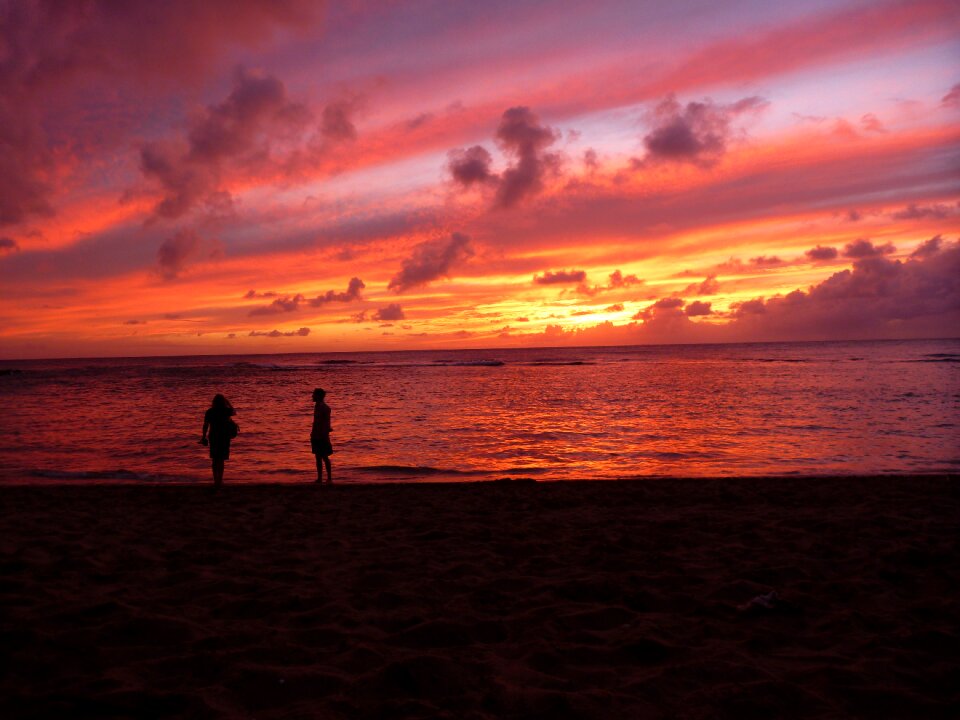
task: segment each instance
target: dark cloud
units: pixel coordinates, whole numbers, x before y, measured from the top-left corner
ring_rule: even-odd
[[[272,291],[262,292],[258,292],[254,289],[250,289],[243,297],[245,299],[272,298],[278,297],[278,293]]]
[[[701,102],[690,102],[684,107],[671,95],[659,103],[652,113],[653,129],[642,139],[647,152],[646,161],[684,161],[707,165],[716,161],[723,155],[732,133],[731,124],[736,117],[747,112],[756,112],[767,106],[767,101],[758,97],[748,97],[728,105],[719,105],[709,100]],[[643,163],[636,162],[635,167]]]
[[[20,247],[16,240],[8,237],[0,237],[0,254],[19,251]]]
[[[384,307],[377,309],[371,319],[375,321],[397,321],[405,319],[405,315],[399,303],[391,303]]]
[[[140,168],[145,177],[159,185],[164,197],[155,206],[155,215],[168,218],[180,217],[201,202],[229,204],[229,197],[219,187],[222,175],[227,165],[239,165],[251,170],[269,163],[271,151],[271,136],[304,126],[311,115],[304,106],[289,100],[283,83],[274,77],[239,68],[236,72],[233,90],[223,102],[209,107],[193,119],[185,141],[158,141],[143,144],[140,149]]]
[[[711,295],[715,294],[719,291],[720,285],[716,275],[709,275],[704,280],[696,289],[696,293],[699,295]]]
[[[122,324],[127,325],[146,325],[147,323],[146,321],[134,319],[130,319],[132,320],[127,320]]]
[[[845,245],[843,252],[844,257],[856,259],[875,257],[891,254],[895,252],[895,247],[889,242],[882,245],[875,246],[869,239],[863,238],[859,238],[853,242]]]
[[[448,168],[455,182],[464,187],[469,187],[475,184],[486,184],[498,181],[498,176],[491,171],[492,158],[489,152],[481,146],[477,145],[466,149],[453,150],[449,154]]]
[[[389,281],[388,288],[399,293],[412,288],[424,285],[441,277],[448,277],[453,266],[474,255],[468,236],[455,232],[449,236],[427,241],[416,246],[411,257],[403,260],[401,270]]]
[[[692,301],[684,308],[685,314],[689,317],[712,315],[711,303],[702,301]]]
[[[632,274],[625,276],[622,274],[621,270],[618,269],[609,275],[607,289],[617,289],[642,284],[643,280],[639,279],[636,275]]]
[[[534,284],[547,285],[581,283],[585,281],[587,276],[585,270],[560,270],[556,271],[546,271],[542,276],[538,275],[534,275],[533,280]]]
[[[309,300],[308,304],[313,307],[318,307],[331,302],[350,302],[361,298],[361,291],[366,287],[362,280],[357,277],[352,277],[348,284],[347,290],[343,292],[337,292],[330,290],[323,294]]]
[[[544,177],[548,171],[557,171],[560,163],[559,155],[546,152],[547,148],[556,141],[557,136],[551,128],[540,124],[538,117],[527,107],[517,106],[504,111],[495,136],[496,140],[502,151],[513,159],[513,163],[501,174],[495,204],[498,208],[508,208],[541,190]]]
[[[940,251],[943,244],[942,236],[938,234],[920,244],[910,255],[911,258],[925,258],[934,255]]]
[[[637,312],[632,318],[635,320],[652,321],[669,317],[682,316],[683,314],[681,309],[685,303],[684,299],[677,297],[668,297],[659,299],[651,305]]]
[[[862,215],[858,210],[852,209],[847,212],[845,219],[848,222],[857,222],[862,219]]]
[[[709,275],[700,283],[695,283],[685,288],[684,293],[694,293],[698,295],[715,295],[718,291],[720,287],[720,283],[717,279],[716,275]]]
[[[320,307],[331,302],[350,302],[361,298],[361,292],[365,287],[363,281],[355,277],[350,280],[346,291],[340,292],[330,290],[309,300],[302,294],[289,295],[275,298],[269,305],[251,310],[249,316],[271,315],[299,311],[303,306]],[[263,293],[259,294],[252,290],[245,295],[245,299],[253,299],[259,297],[273,297],[277,293]]]
[[[211,259],[223,256],[222,245],[217,241],[204,239],[191,229],[184,229],[162,242],[156,255],[158,269],[163,278],[167,280],[172,280],[178,277],[186,268],[190,261],[198,259]]]
[[[222,51],[237,44],[255,45],[272,35],[279,28],[309,26],[322,10],[322,5],[308,0],[284,0],[268,3],[251,0],[212,0],[200,4],[187,0],[173,0],[159,4],[150,0],[131,0],[119,3],[107,0],[67,3],[50,0],[0,3],[2,59],[0,63],[0,225],[22,222],[34,216],[52,214],[51,195],[56,189],[54,158],[66,157],[85,140],[83,126],[63,131],[64,106],[61,98],[72,97],[81,87],[86,97],[99,91],[91,88],[90,79],[108,78],[112,87],[168,86],[175,82],[197,83],[214,67]]]
[[[954,85],[946,95],[941,99],[941,103],[946,106],[955,106],[960,105],[960,83]]]
[[[601,293],[641,284],[644,282],[634,274],[624,276],[621,271],[618,269],[609,275],[608,282],[605,286],[595,285],[591,287],[585,281],[586,275],[583,280],[575,291],[580,294],[593,297]]]
[[[839,253],[837,249],[833,247],[823,247],[818,244],[818,245],[811,249],[805,251],[805,255],[810,259],[814,261],[829,261],[837,258]]]
[[[942,336],[952,331],[960,318],[960,242],[947,246],[927,241],[925,252],[907,261],[894,260],[877,254],[857,259],[852,268],[837,273],[806,292],[798,290],[781,297],[753,300],[738,306],[735,311],[736,321],[730,331],[757,337],[822,338],[883,337],[891,335]]]
[[[357,101],[351,99],[338,101],[327,104],[323,110],[320,130],[323,137],[329,140],[340,142],[355,140],[358,135],[352,120],[352,116],[356,109]]]
[[[763,298],[759,298],[746,301],[734,303],[730,306],[733,314],[736,318],[752,315],[761,315],[766,313],[766,306]]]
[[[301,293],[296,295],[279,297],[267,306],[253,309],[249,312],[249,316],[257,316],[279,314],[298,311],[305,299]]]
[[[895,219],[922,219],[927,218],[942,219],[957,213],[957,208],[942,204],[937,203],[929,206],[918,206],[915,204],[910,204],[902,210],[893,213],[891,217]]]
[[[759,256],[758,257],[750,258],[749,262],[753,265],[761,267],[775,267],[783,265],[785,263],[778,256]]]
[[[272,338],[302,336],[303,337],[309,335],[311,331],[310,328],[302,327],[295,331],[288,331],[286,332],[275,329],[271,331],[259,331],[253,330],[248,333],[249,336],[254,337],[268,337]]]

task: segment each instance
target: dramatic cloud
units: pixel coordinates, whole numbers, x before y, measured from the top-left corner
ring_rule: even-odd
[[[608,282],[605,286],[595,285],[590,287],[586,282],[586,275],[584,272],[584,279],[579,285],[576,290],[577,293],[592,297],[601,293],[642,284],[644,282],[634,274],[624,276],[621,271],[618,269],[609,275]],[[536,278],[534,282],[538,282]]]
[[[140,146],[141,170],[145,176],[159,184],[164,195],[155,208],[156,215],[169,218],[180,217],[201,202],[225,202],[219,179],[228,163],[240,163],[250,168],[261,167],[270,161],[271,137],[304,127],[311,115],[303,105],[289,101],[283,83],[274,77],[240,69],[236,71],[234,89],[222,103],[207,108],[205,112],[193,119],[186,142],[151,142]]]
[[[173,236],[165,240],[158,249],[156,257],[159,271],[163,278],[167,280],[172,280],[178,277],[186,268],[190,261],[198,259],[213,259],[222,256],[222,246],[217,241],[205,240],[194,231],[188,229],[179,231]]]
[[[719,291],[720,284],[716,276],[711,274],[706,277],[701,283],[695,283],[688,286],[684,291],[686,293],[694,293],[698,295],[714,295]]]
[[[309,300],[302,294],[290,295],[277,298],[267,306],[254,309],[250,311],[249,316],[271,315],[298,311],[302,306],[319,307],[334,302],[347,303],[361,298],[361,292],[365,287],[363,281],[355,277],[349,281],[347,290],[342,292],[330,290]],[[258,294],[252,290],[246,294],[245,299],[276,296],[276,293],[264,293]]]
[[[343,292],[337,292],[330,290],[323,294],[309,300],[308,304],[313,307],[318,307],[331,302],[338,302],[347,303],[361,298],[361,292],[366,286],[358,277],[354,277],[349,281],[347,290]]]
[[[911,254],[910,258],[926,258],[937,254],[941,249],[943,242],[942,235],[937,235],[925,241],[914,250]]]
[[[402,270],[389,281],[388,288],[398,293],[426,284],[441,277],[448,277],[452,267],[470,257],[474,254],[468,236],[455,232],[449,236],[424,242],[416,246],[411,257],[402,261]]]
[[[651,321],[658,318],[679,316],[683,314],[681,310],[685,303],[683,299],[676,297],[661,298],[651,305],[637,312],[632,319],[637,320]]]
[[[753,265],[761,267],[774,267],[783,265],[784,261],[775,256],[759,256],[757,257],[750,258],[749,262]]]
[[[914,332],[920,335],[947,331],[960,321],[960,242],[944,248],[933,238],[922,246],[925,251],[907,261],[892,260],[877,254],[859,258],[852,268],[835,274],[806,292],[799,290],[766,301],[759,299],[740,304],[735,310],[736,320],[730,331],[769,338],[784,337],[809,339],[855,337],[881,337],[909,321]]]
[[[14,239],[7,237],[0,237],[0,254],[15,252],[20,249],[19,245]]]
[[[249,316],[254,316],[269,315],[293,312],[299,310],[301,305],[304,301],[304,297],[301,293],[293,296],[279,297],[267,306],[253,309],[249,312]]]
[[[692,301],[684,308],[685,314],[689,317],[712,315],[711,303],[702,301]]]
[[[354,140],[357,136],[356,129],[352,121],[352,116],[356,109],[356,100],[342,100],[326,105],[322,114],[321,133],[324,138],[338,142]]]
[[[583,283],[586,279],[586,272],[583,270],[560,270],[556,271],[547,271],[542,275],[534,275],[533,280],[534,284],[545,285],[562,284]]]
[[[308,0],[282,0],[265,4],[254,0],[210,0],[199,5],[191,0],[173,0],[159,4],[150,0],[131,0],[119,3],[102,0],[67,4],[43,0],[31,2],[5,2],[0,5],[3,53],[0,62],[0,225],[21,222],[35,216],[52,214],[51,195],[56,189],[56,160],[66,158],[84,138],[85,127],[79,126],[76,132],[63,131],[64,120],[47,101],[66,88],[82,86],[85,94],[90,92],[90,79],[108,79],[112,88],[163,85],[171,81],[197,82],[215,63],[222,50],[236,44],[255,45],[271,36],[279,27],[308,27],[322,11],[322,5]]]
[[[544,152],[558,137],[551,128],[541,125],[536,115],[528,107],[514,107],[505,111],[496,133],[496,140],[502,151],[516,161],[502,173],[496,199],[496,205],[501,208],[509,208],[528,196],[537,193],[542,187],[544,174],[549,170],[556,170],[559,166],[559,155]]]
[[[371,319],[375,321],[397,321],[405,319],[405,315],[399,303],[391,303],[384,307],[377,309]]]
[[[475,184],[485,184],[497,181],[498,177],[490,170],[492,158],[489,152],[481,146],[474,146],[465,150],[461,149],[450,151],[449,156],[448,168],[454,180],[463,187],[469,187]]]
[[[892,214],[893,219],[923,219],[927,218],[942,219],[957,213],[957,207],[953,207],[938,203],[927,206],[918,206],[915,204],[909,204],[905,209]]]
[[[855,259],[878,257],[894,253],[896,248],[890,243],[885,243],[884,245],[874,246],[870,240],[865,238],[860,238],[853,242],[845,245],[843,253],[844,257]]]
[[[839,253],[837,249],[833,247],[823,247],[817,244],[817,246],[806,251],[805,250],[805,255],[813,261],[829,261],[837,258]]]
[[[621,270],[618,269],[609,275],[607,289],[616,289],[638,285],[643,283],[643,280],[639,279],[636,275],[632,274],[625,276],[622,274]]]
[[[757,112],[769,104],[760,97],[748,97],[729,105],[718,105],[709,100],[701,102],[690,102],[684,107],[671,95],[659,103],[652,113],[654,129],[644,137],[643,142],[647,152],[646,161],[684,161],[707,165],[717,161],[724,152],[731,135],[731,123],[737,116],[750,112]]]
[[[259,331],[253,330],[248,333],[249,336],[254,337],[268,337],[272,338],[287,337],[296,337],[294,336],[304,337],[310,334],[310,328],[302,327],[295,331],[288,331],[286,332],[275,329],[271,331]]]

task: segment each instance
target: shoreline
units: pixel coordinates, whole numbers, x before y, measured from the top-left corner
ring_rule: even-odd
[[[953,717],[959,711],[960,613],[954,600],[960,593],[960,483],[955,475],[683,479],[350,484],[319,488],[311,483],[226,485],[215,493],[209,483],[0,485],[0,600],[4,608],[0,629],[8,660],[0,685],[0,712],[10,718],[51,716],[390,717]]]

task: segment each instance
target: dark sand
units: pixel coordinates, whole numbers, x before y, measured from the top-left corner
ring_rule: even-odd
[[[219,494],[200,486],[4,487],[0,523],[0,716],[7,718],[145,717],[756,718],[809,717],[960,718],[960,491],[955,477],[922,478],[675,480],[611,483],[360,486],[228,486]],[[772,607],[737,608],[774,589],[782,599]]]

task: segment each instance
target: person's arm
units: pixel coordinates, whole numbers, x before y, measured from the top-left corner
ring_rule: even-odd
[[[204,421],[202,431],[202,436],[200,442],[204,446],[208,445],[207,434],[209,426],[209,421],[207,416],[205,414]]]

